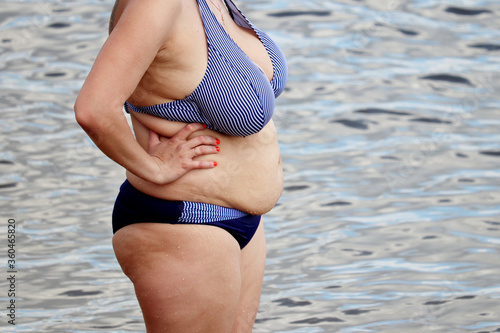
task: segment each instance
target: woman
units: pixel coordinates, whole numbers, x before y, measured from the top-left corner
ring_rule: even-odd
[[[251,332],[259,304],[265,261],[265,240],[261,216],[274,206],[281,194],[283,183],[281,163],[275,128],[271,119],[275,98],[283,91],[287,76],[286,64],[282,53],[269,37],[252,25],[230,0],[122,0],[115,3],[110,24],[110,33],[83,86],[75,104],[76,120],[105,154],[126,169],[127,179],[121,188],[113,211],[114,251],[123,270],[133,283],[148,332]],[[122,110],[123,104],[131,116],[134,134],[130,129]]]

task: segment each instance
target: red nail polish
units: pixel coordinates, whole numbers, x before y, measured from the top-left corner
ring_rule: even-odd
[[[220,140],[216,138],[216,144],[219,145],[220,144]]]
[[[220,148],[218,147],[216,147],[217,152],[221,151],[220,150]]]
[[[207,128],[207,125],[205,124],[202,125],[204,126],[202,127]]]
[[[215,168],[216,165],[217,167],[217,162],[214,161],[213,163]]]

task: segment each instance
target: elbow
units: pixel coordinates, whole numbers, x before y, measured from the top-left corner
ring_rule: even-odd
[[[120,116],[122,110],[121,106],[124,103],[109,103],[109,101],[104,102],[100,99],[89,98],[84,96],[78,96],[75,102],[74,107],[75,117],[78,124],[86,131],[105,126],[115,123]]]
[[[87,134],[96,145],[99,146],[103,139],[103,130],[100,126],[101,122],[97,121],[94,113],[87,106],[79,104],[77,100],[74,107],[76,121]]]
[[[92,114],[89,110],[89,108],[85,106],[82,102],[77,99],[74,106],[75,117],[78,124],[85,130],[90,127],[92,127],[92,122],[93,118]]]
[[[77,122],[82,128],[82,129],[88,133],[94,131],[98,129],[102,126],[107,115],[106,112],[102,112],[102,108],[96,107],[96,103],[91,100],[82,98],[77,98],[74,105],[75,118]]]
[[[101,127],[103,122],[99,120],[94,110],[85,103],[82,103],[77,100],[74,105],[75,117],[77,122],[81,127],[97,145],[101,143],[102,139],[102,135],[103,130]]]

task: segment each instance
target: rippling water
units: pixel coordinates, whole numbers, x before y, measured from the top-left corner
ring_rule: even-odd
[[[500,269],[498,263],[500,240],[500,5],[497,1],[409,0],[377,1],[250,0],[237,2],[251,19],[278,41],[289,59],[290,81],[286,92],[280,97],[274,119],[279,130],[286,180],[285,190],[277,207],[267,216],[268,258],[262,301],[254,332],[500,332]],[[8,325],[4,310],[0,327],[10,332],[144,332],[142,318],[130,283],[121,272],[111,249],[110,211],[124,173],[97,150],[74,121],[72,104],[105,37],[112,1],[1,1],[0,17],[0,99],[2,107],[0,122],[0,198],[2,225],[15,218],[17,229],[17,326]],[[2,276],[0,299],[5,309],[7,286]]]

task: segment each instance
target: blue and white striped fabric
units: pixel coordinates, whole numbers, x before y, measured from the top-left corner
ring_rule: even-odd
[[[218,221],[229,220],[240,218],[249,215],[242,211],[211,204],[195,202],[183,201],[184,207],[180,216],[178,222],[193,223],[209,223]]]
[[[259,132],[271,119],[274,109],[275,98],[284,90],[288,75],[288,71],[285,58],[281,50],[266,34],[255,27],[241,12],[231,0],[228,1],[229,8],[233,15],[236,23],[243,27],[253,29],[267,50],[273,65],[274,74],[271,83],[265,74],[241,49],[227,33],[212,12],[205,0],[197,0],[207,37],[208,47],[208,65],[204,76],[200,84],[189,96],[184,99],[156,105],[141,107],[137,107],[127,102],[126,108],[137,112],[146,113],[172,121],[191,123],[196,122],[206,124],[208,128],[228,135],[244,137]]]

